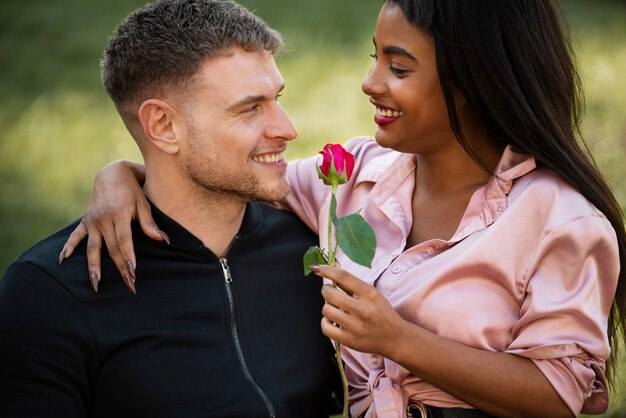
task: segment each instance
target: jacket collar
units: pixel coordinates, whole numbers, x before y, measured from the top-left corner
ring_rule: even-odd
[[[169,236],[172,246],[193,250],[204,248],[203,242],[173,219],[164,213],[155,205],[149,200],[152,211],[152,215],[157,225]],[[244,216],[238,235],[239,239],[244,239],[254,233],[262,225],[262,211],[259,202],[250,202],[246,204]]]

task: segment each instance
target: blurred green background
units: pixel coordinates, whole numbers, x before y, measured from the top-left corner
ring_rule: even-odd
[[[81,214],[86,206],[95,174],[99,168],[116,159],[140,160],[140,155],[100,84],[98,61],[112,29],[128,12],[144,4],[144,0],[54,0],[31,0],[27,3],[14,0],[2,0],[0,13],[0,272],[26,248]],[[284,34],[288,51],[277,60],[287,84],[282,102],[299,129],[299,139],[291,144],[289,158],[311,155],[327,142],[343,142],[354,136],[374,133],[372,108],[359,90],[370,63],[371,41],[380,0],[240,0]],[[624,157],[626,150],[626,4],[621,0],[563,0],[561,4],[569,21],[586,91],[587,106],[583,134],[599,165],[609,179],[622,205],[626,208],[626,166]],[[626,416],[626,390],[622,389],[614,394],[611,412],[604,416]]]

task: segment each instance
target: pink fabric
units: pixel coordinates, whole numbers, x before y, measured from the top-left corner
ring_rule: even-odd
[[[615,233],[607,219],[572,187],[547,169],[537,169],[533,158],[506,148],[496,172],[485,186],[474,193],[456,233],[450,240],[431,240],[403,251],[412,223],[411,197],[414,186],[415,157],[380,148],[371,138],[358,138],[345,145],[356,158],[355,174],[351,181],[338,189],[338,217],[359,210],[377,233],[377,250],[371,270],[354,264],[342,252],[337,256],[341,266],[378,289],[403,317],[443,337],[484,350],[512,353],[532,359],[573,412],[600,413],[607,408],[607,393],[604,378],[604,362],[610,351],[607,339],[607,319],[617,282],[619,263]],[[349,384],[354,388],[350,395],[352,416],[358,416],[367,410],[367,418],[402,417],[408,399],[416,399],[430,405],[445,407],[470,407],[464,403],[411,374],[401,366],[379,356],[343,348]],[[289,169],[292,192],[283,204],[298,215],[319,235],[322,248],[327,246],[326,225],[330,190],[318,179],[315,167],[319,157],[291,163]]]

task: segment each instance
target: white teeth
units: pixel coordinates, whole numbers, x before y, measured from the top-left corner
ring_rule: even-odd
[[[275,154],[268,154],[256,155],[252,157],[252,160],[256,162],[263,163],[276,163],[282,161],[283,161],[283,153],[277,153]]]
[[[402,116],[403,116],[403,112],[394,110],[378,108],[377,106],[376,111],[377,115],[383,117],[392,117],[396,118]]]

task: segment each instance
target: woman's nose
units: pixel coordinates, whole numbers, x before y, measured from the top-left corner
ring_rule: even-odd
[[[362,83],[362,86],[361,86],[363,93],[369,96],[376,95],[380,95],[384,93],[386,88],[381,76],[379,66],[375,63],[371,68],[367,76]]]

